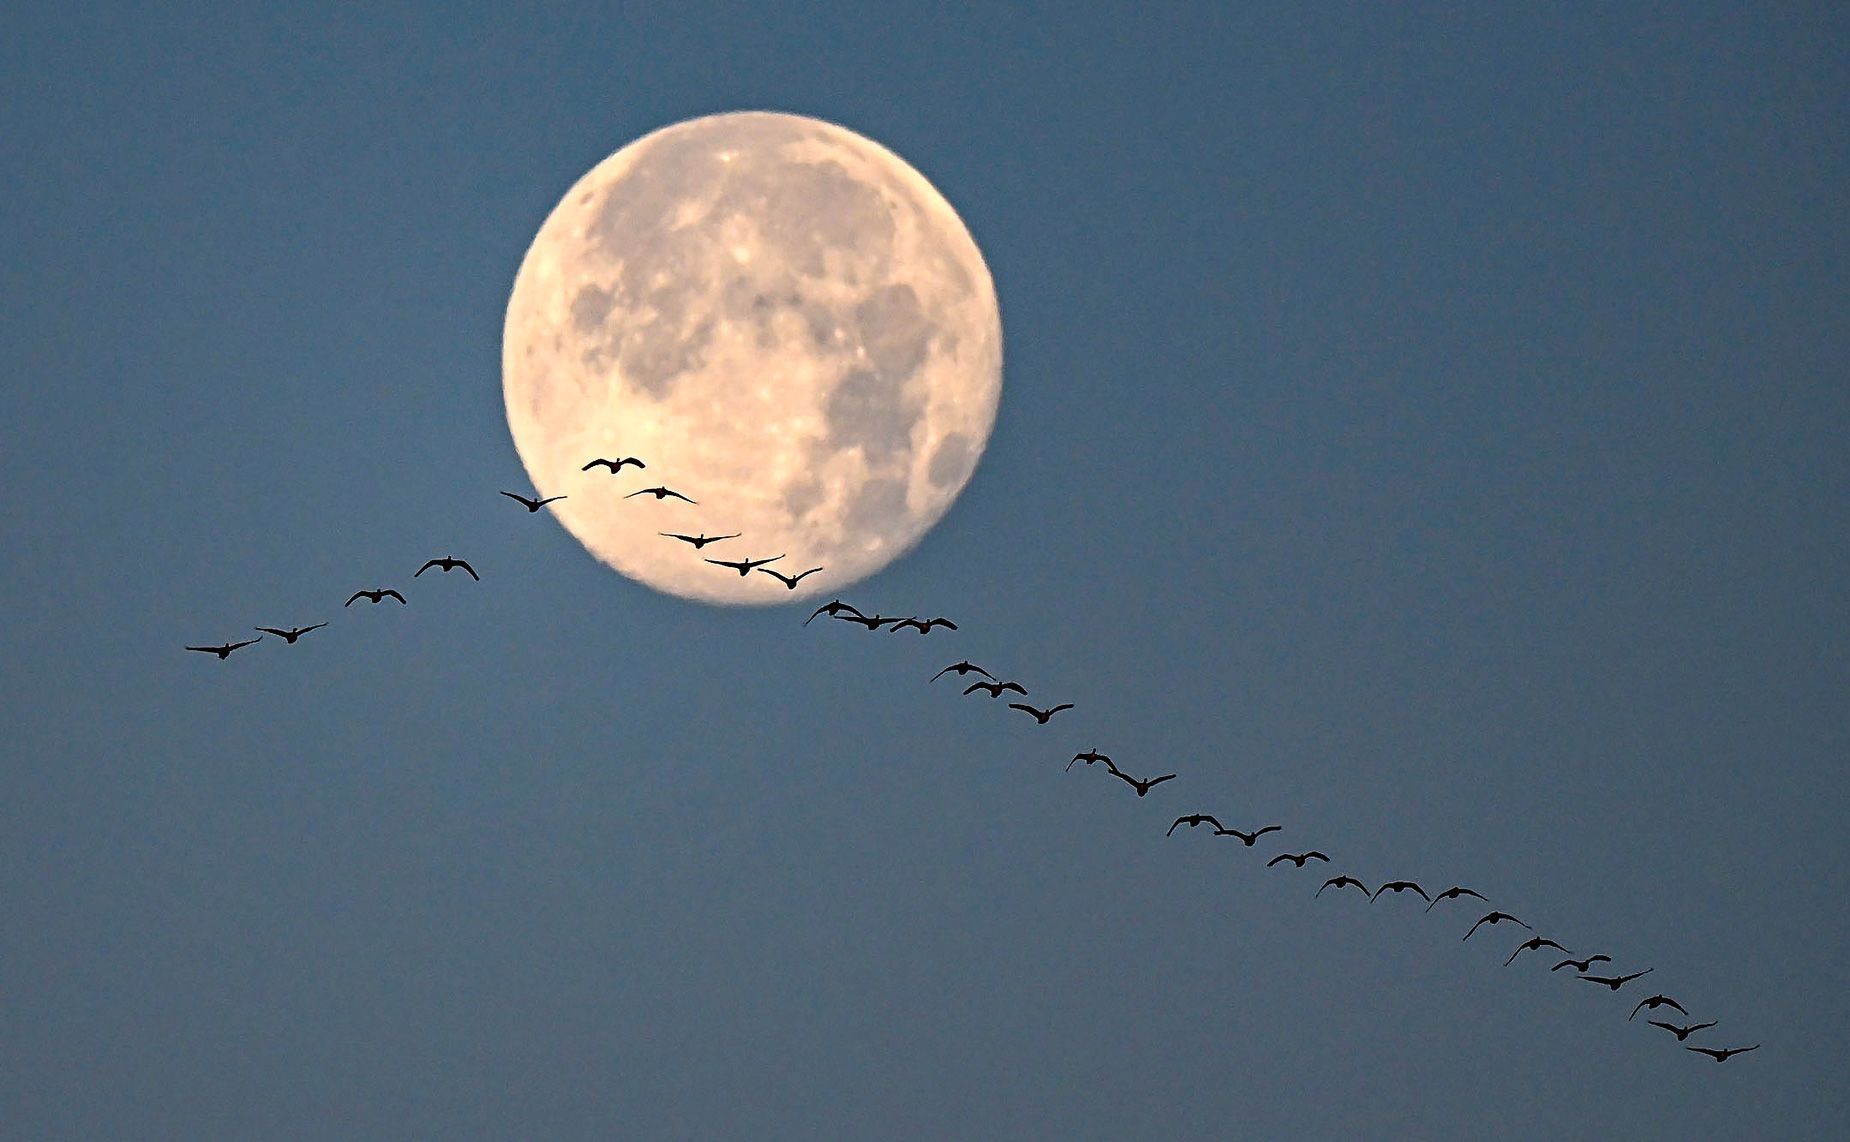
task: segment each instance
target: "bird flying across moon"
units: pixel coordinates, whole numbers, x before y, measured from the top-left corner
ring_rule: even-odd
[[[796,551],[829,568],[831,588],[864,579],[916,544],[965,487],[988,441],[1000,399],[1002,337],[995,288],[975,242],[944,196],[896,154],[842,127],[798,115],[749,112],[708,116],[663,128],[622,148],[577,180],[540,227],[516,275],[503,330],[503,394],[511,435],[535,489],[572,497],[552,508],[558,520],[602,562],[661,591],[716,603],[770,604],[820,593],[818,579],[789,590],[770,576],[712,577],[644,536],[720,520],[773,550]],[[652,512],[618,511],[585,461],[633,454],[671,485],[693,489],[701,509],[673,501]]]

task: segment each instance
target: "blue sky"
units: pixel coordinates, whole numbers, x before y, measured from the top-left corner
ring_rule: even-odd
[[[1724,6],[1553,6],[1544,14],[1432,7],[1026,8],[982,18],[909,6],[440,8],[398,13],[26,7],[0,39],[0,335],[13,376],[2,397],[5,796],[0,799],[0,1108],[29,1137],[1225,1137],[1838,1137],[1849,1114],[1846,984],[1846,525],[1850,523],[1844,12],[1798,3],[1771,13]],[[556,526],[497,497],[525,480],[500,408],[500,317],[525,244],[569,184],[622,143],[688,116],[747,107],[815,114],[892,147],[947,195],[985,252],[1002,302],[1006,382],[996,433],[969,489],[917,551],[847,595],[872,607],[955,616],[955,636],[875,638],[786,609],[721,611],[656,595],[603,569]],[[1506,956],[1516,937],[1459,941],[1471,909],[1310,897],[1322,876],[1262,867],[1269,850],[1162,830],[1194,810],[1284,829],[1362,879],[1472,885],[1569,947],[1656,972],[1616,996]],[[1079,704],[1043,730],[924,683],[964,655]],[[1719,1068],[1624,1014],[1647,984],[1760,1051]],[[483,570],[481,585],[424,579],[403,612],[342,610],[340,600],[453,550]],[[327,618],[328,630],[217,663],[180,645]],[[1064,759],[1094,744],[1129,768],[1182,774],[1146,798]]]

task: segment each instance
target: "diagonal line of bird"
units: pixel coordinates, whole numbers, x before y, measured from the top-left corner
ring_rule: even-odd
[[[826,617],[873,632],[910,630],[924,637],[939,629],[957,632],[958,624],[943,616],[869,614],[837,597],[816,609],[801,625]],[[1572,968],[1571,977],[1615,991],[1655,970],[1650,968],[1618,975],[1593,974],[1593,964],[1612,962],[1612,957],[1599,952],[1576,960],[1574,952],[1552,938],[1532,934],[1509,953],[1502,966],[1509,967],[1525,952],[1552,949],[1565,957],[1548,969],[1553,973]],[[1352,888],[1373,904],[1384,894],[1414,894],[1426,901],[1426,914],[1442,904],[1468,897],[1490,905],[1486,895],[1458,884],[1433,894],[1411,879],[1384,881],[1372,889],[1354,875],[1339,873],[1324,880],[1312,899],[1332,890],[1332,898]],[[768,567],[787,555],[731,560],[699,556],[707,545],[742,538],[740,533],[707,535],[704,531],[694,535],[662,531],[661,537],[687,544],[698,559],[745,577],[756,571],[774,577],[789,590],[824,567],[815,567],[793,575]],[[931,675],[930,684],[951,673],[960,683],[972,675],[981,676],[960,691],[966,699],[980,694],[993,701],[1007,693],[1029,698],[1028,687],[1015,679],[1000,679],[978,664],[962,658]],[[1285,829],[1275,822],[1247,830],[1226,827],[1213,813],[1193,812],[1176,817],[1165,835],[1209,825],[1212,836],[1234,838],[1245,848],[1253,848],[1262,837]],[[1092,747],[1074,754],[1065,767],[1104,765],[1106,774],[1123,782],[1142,799],[1159,785],[1178,779],[1178,773],[1139,778],[1119,768],[1111,757]],[[210,654],[224,662],[236,651],[275,636],[291,646],[308,633],[329,625],[325,620],[305,627],[259,626],[256,638],[209,645],[186,645],[184,650]],[[1279,851],[1263,863],[1267,869],[1285,865],[1299,871],[1312,861],[1330,865],[1331,857],[1314,848],[1299,852]],[[1513,915],[1493,908],[1472,923],[1460,940],[1467,943],[1481,930],[1508,924],[1532,931],[1531,925]],[[1076,708],[1070,701],[1043,707],[1025,701],[1005,703],[1044,728],[1060,713]],[[428,571],[461,571],[478,583],[482,577],[467,560],[448,555],[427,560],[413,575],[414,580]],[[358,589],[343,603],[343,609],[363,600],[377,606],[388,599],[405,606],[407,598],[393,587]],[[648,468],[639,457],[592,458],[580,472],[604,469],[614,478],[628,467]],[[1715,1020],[1685,1025],[1647,1018],[1648,1024],[1673,1034],[1679,1045],[1696,1033],[1718,1025]],[[1689,1012],[1674,998],[1657,993],[1637,1003],[1627,1020],[1665,1006],[1690,1019]],[[503,490],[499,493],[534,514],[567,495],[537,497]],[[1759,1048],[1758,1044],[1725,1048],[1685,1047],[1719,1063]],[[694,499],[665,485],[631,491],[623,499],[651,496],[658,502],[671,497],[695,505]]]

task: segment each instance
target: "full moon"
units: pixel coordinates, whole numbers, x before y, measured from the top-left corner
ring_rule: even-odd
[[[665,127],[621,148],[579,179],[542,224],[519,269],[507,310],[503,352],[505,410],[516,448],[539,496],[566,496],[548,509],[598,560],[663,592],[716,603],[769,605],[835,592],[883,567],[917,543],[967,484],[993,428],[1001,387],[1001,328],[994,286],[973,238],[943,196],[896,154],[842,127],[802,116],[750,111],[710,116]],[[793,575],[820,566],[793,589],[761,570],[743,574],[705,561],[773,558],[767,569]],[[581,470],[593,459],[637,457],[647,468]],[[662,486],[695,501],[631,494]],[[734,535],[700,546],[677,538]]]

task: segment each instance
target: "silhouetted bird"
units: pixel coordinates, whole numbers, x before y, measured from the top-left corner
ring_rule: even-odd
[[[1603,954],[1596,954],[1580,960],[1566,959],[1552,967],[1550,972],[1560,970],[1566,967],[1573,967],[1578,973],[1585,974],[1594,962],[1612,962],[1611,957]]]
[[[740,533],[716,536],[708,536],[703,533],[697,536],[692,536],[676,533],[657,533],[661,536],[673,538],[689,543],[697,550],[701,549],[707,544],[740,537]]]
[[[839,599],[835,599],[819,608],[801,625],[807,625],[815,618],[826,614],[832,617],[838,617],[844,611],[850,612],[857,617],[866,617],[856,608]]]
[[[1511,915],[1497,911],[1493,911],[1478,920],[1461,940],[1468,940],[1480,925],[1489,924],[1493,926],[1504,921],[1513,922],[1527,929],[1533,930],[1530,926]]]
[[[1641,1001],[1628,1018],[1630,1022],[1641,1010],[1654,1010],[1659,1007],[1670,1007],[1686,1017],[1690,1014],[1679,1003],[1670,997],[1659,994]]]
[[[966,696],[979,690],[984,691],[993,699],[999,697],[1004,691],[1008,691],[1020,694],[1025,697],[1028,692],[1022,685],[1014,680],[998,682],[975,682],[962,692]]]
[[[296,628],[287,630],[275,628],[260,627],[252,628],[261,632],[275,635],[284,639],[287,644],[292,644],[305,634],[311,631],[329,625],[325,622],[306,627]]]
[[[596,467],[602,466],[608,469],[611,474],[616,475],[625,465],[632,465],[640,469],[646,469],[646,464],[638,458],[630,457],[624,457],[614,460],[603,458],[595,459],[583,466],[580,471],[589,471]]]
[[[222,661],[226,660],[232,652],[261,640],[261,636],[257,639],[248,640],[216,646],[185,646],[186,650],[191,651],[214,654]]]
[[[1216,818],[1210,815],[1197,813],[1178,817],[1167,832],[1166,836],[1172,835],[1176,828],[1184,824],[1193,828],[1205,823],[1212,824],[1216,831],[1220,831],[1222,827]]]
[[[1236,829],[1216,829],[1216,835],[1225,836],[1231,836],[1241,840],[1246,847],[1252,847],[1259,837],[1273,831],[1280,831],[1283,826],[1272,824],[1258,829],[1250,833],[1242,832]]]
[[[641,490],[627,494],[624,498],[632,498],[643,495],[651,495],[659,501],[670,496],[680,499],[691,504],[697,505],[697,502],[681,493],[665,487],[660,486]]]
[[[1551,947],[1561,951],[1565,954],[1571,954],[1571,950],[1567,949],[1551,939],[1539,937],[1534,937],[1518,946],[1503,966],[1510,966],[1516,957],[1524,951],[1535,950],[1545,947]]]
[[[1382,884],[1371,896],[1371,901],[1378,897],[1381,893],[1391,891],[1397,894],[1406,891],[1411,891],[1428,900],[1430,907],[1431,899],[1417,883],[1408,881],[1398,881]]]
[[[1314,859],[1328,863],[1330,859],[1319,851],[1313,850],[1302,854],[1280,854],[1268,861],[1266,867],[1271,867],[1285,861],[1291,861],[1295,867],[1301,869],[1307,861]]]
[[[1615,992],[1626,983],[1652,972],[1655,968],[1648,968],[1643,971],[1615,977],[1610,977],[1583,975],[1575,977],[1587,982],[1592,982],[1608,987]]]
[[[1140,797],[1146,796],[1150,789],[1163,782],[1175,778],[1178,774],[1171,774],[1151,779],[1137,779],[1117,769],[1107,758],[1106,760],[1109,772],[1132,786]]]
[[[704,560],[711,564],[736,570],[741,578],[745,577],[754,569],[786,557],[781,554],[779,556],[762,559],[750,559],[735,561],[709,559]]]
[[[506,490],[499,492],[504,496],[512,499],[525,506],[529,513],[536,513],[546,504],[567,498],[565,495],[561,495],[538,499],[532,499]]]
[[[1073,703],[1063,703],[1048,709],[1042,709],[1023,703],[1010,703],[1008,708],[1022,711],[1033,717],[1039,725],[1045,725],[1055,714],[1075,707]]]
[[[759,567],[760,572],[771,576],[777,579],[785,585],[787,589],[794,590],[802,579],[825,568],[815,567],[793,576],[785,574],[775,569],[764,567]]]
[[[406,603],[405,598],[393,588],[356,591],[343,605],[350,606],[359,599],[364,598],[375,604],[382,602],[384,598],[392,598],[402,604]]]
[[[1426,911],[1431,911],[1433,906],[1440,902],[1465,896],[1471,896],[1489,902],[1481,894],[1471,889],[1458,886],[1454,886],[1442,892],[1432,899]]]
[[[871,631],[878,630],[881,625],[897,621],[895,618],[880,615],[868,616],[856,612],[855,614],[836,614],[831,616],[839,620],[859,624]]]
[[[1649,1020],[1650,1025],[1662,1028],[1675,1034],[1679,1042],[1685,1041],[1689,1035],[1701,1030],[1718,1025],[1716,1020],[1703,1023],[1685,1026],[1678,1026],[1665,1021]]]
[[[1342,875],[1328,879],[1313,897],[1320,896],[1322,891],[1333,886],[1339,890],[1345,887],[1353,887],[1360,890],[1365,896],[1369,896],[1369,891],[1363,883],[1348,875]]]
[[[414,578],[434,567],[446,573],[459,568],[467,572],[474,580],[479,581],[480,577],[472,566],[465,560],[459,559],[449,556],[439,559],[432,559],[428,561],[414,574]]]
[[[1724,1062],[1732,1056],[1758,1049],[1760,1045],[1756,1044],[1747,1047],[1735,1048],[1716,1049],[1701,1047],[1685,1047],[1687,1051],[1701,1053],[1710,1057],[1719,1063]]]
[[[929,681],[934,682],[945,673],[955,672],[960,678],[970,673],[977,673],[993,681],[995,677],[984,669],[966,660],[945,667],[932,677]]]
[[[951,630],[958,630],[957,625],[946,618],[940,617],[935,617],[928,620],[921,620],[915,616],[900,621],[893,626],[892,632],[896,633],[902,628],[908,627],[918,630],[920,634],[929,634],[933,627],[941,626]]]
[[[1093,748],[1084,753],[1076,753],[1065,769],[1069,772],[1074,764],[1083,761],[1089,766],[1097,762],[1105,762],[1110,768],[1111,760],[1107,755],[1100,754]]]

